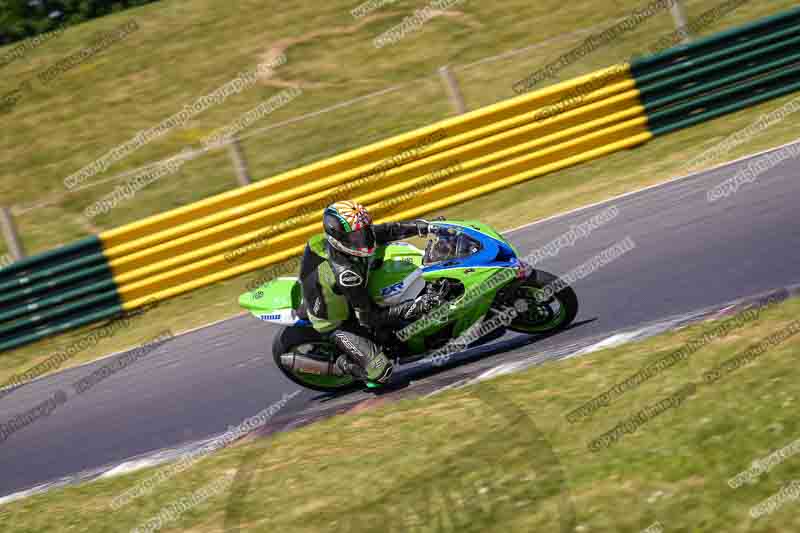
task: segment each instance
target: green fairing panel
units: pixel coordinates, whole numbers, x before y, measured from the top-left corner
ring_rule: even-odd
[[[455,308],[448,315],[448,320],[444,323],[434,323],[413,335],[407,342],[413,354],[425,351],[424,339],[442,329],[448,323],[454,321],[453,338],[457,337],[488,312],[497,292],[506,282],[501,285],[493,288],[488,288],[469,302],[465,307],[464,302],[464,296],[455,302]],[[487,280],[501,271],[510,269],[502,268],[480,268],[466,275],[463,268],[456,268],[426,273],[425,278],[428,282],[441,278],[447,278],[460,281],[465,287],[465,292],[472,288],[473,291]]]
[[[277,278],[266,283],[253,291],[242,294],[239,298],[239,305],[257,315],[283,309],[299,307],[302,297],[302,290],[300,282],[295,278]]]
[[[373,261],[382,261],[380,267],[370,273],[368,284],[369,293],[372,300],[379,303],[383,301],[381,290],[403,280],[421,266],[423,256],[422,251],[412,245],[396,244],[390,244],[377,248]]]

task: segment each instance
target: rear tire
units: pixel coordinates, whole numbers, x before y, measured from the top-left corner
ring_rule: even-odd
[[[355,388],[357,384],[355,378],[348,376],[339,377],[333,376],[322,376],[289,370],[281,362],[281,355],[296,353],[317,359],[334,361],[338,354],[332,342],[311,327],[286,326],[282,328],[274,338],[272,349],[273,361],[283,374],[289,379],[302,387],[321,392],[338,392]],[[305,347],[317,348],[310,352],[302,351]]]
[[[520,333],[533,334],[550,334],[567,328],[574,320],[578,314],[579,306],[577,297],[573,289],[567,286],[554,293],[552,297],[544,302],[550,309],[551,316],[548,320],[540,321],[533,320],[532,313],[537,309],[544,313],[545,309],[539,309],[543,304],[538,302],[534,296],[537,290],[555,283],[560,278],[550,273],[536,269],[518,288],[514,299],[524,298],[527,302],[529,313],[522,314],[508,326],[509,330]],[[558,303],[558,312],[552,312],[552,303]]]

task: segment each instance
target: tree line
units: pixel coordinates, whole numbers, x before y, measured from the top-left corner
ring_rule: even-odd
[[[112,13],[121,11],[136,6],[152,3],[157,0],[0,0],[0,46],[6,45],[47,32],[63,26],[71,26]]]

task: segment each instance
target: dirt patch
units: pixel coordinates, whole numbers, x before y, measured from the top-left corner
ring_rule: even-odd
[[[317,30],[295,37],[279,40],[274,44],[259,58],[261,63],[268,63],[276,60],[292,46],[309,42],[319,38],[352,34],[356,33],[364,26],[374,21],[398,16],[398,12],[387,12],[365,16],[354,24],[343,26]],[[332,86],[335,84],[315,82],[304,80],[291,80],[275,77],[273,68],[260,75],[260,83],[264,85],[282,88],[323,88]],[[474,29],[482,28],[483,24],[475,17],[460,11],[448,10],[438,10],[432,12],[432,19],[441,16],[459,20]]]

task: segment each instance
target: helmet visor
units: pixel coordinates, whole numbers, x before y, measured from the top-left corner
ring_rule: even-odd
[[[372,226],[369,225],[357,230],[347,233],[342,242],[354,255],[365,256],[369,256],[374,253],[376,240]]]

